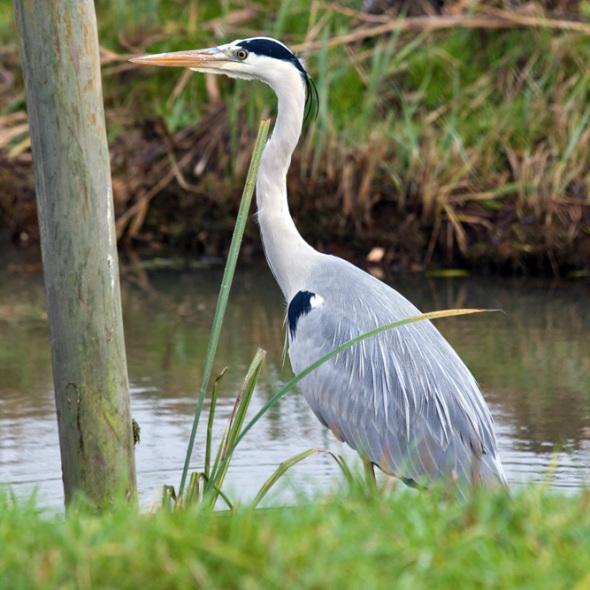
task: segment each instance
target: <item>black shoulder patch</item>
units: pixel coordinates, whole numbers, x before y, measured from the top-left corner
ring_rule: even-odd
[[[262,55],[286,61],[293,63],[302,74],[307,77],[307,74],[301,63],[294,53],[292,52],[282,44],[270,39],[259,37],[240,41],[237,45],[257,55]]]
[[[298,291],[289,304],[288,309],[288,321],[291,338],[295,336],[297,325],[299,318],[311,311],[311,300],[315,295],[314,293],[307,291]]]

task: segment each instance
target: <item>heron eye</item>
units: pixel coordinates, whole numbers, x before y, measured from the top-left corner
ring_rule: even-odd
[[[248,52],[244,49],[238,49],[236,53],[236,57],[240,60],[244,60],[247,58],[248,54]]]

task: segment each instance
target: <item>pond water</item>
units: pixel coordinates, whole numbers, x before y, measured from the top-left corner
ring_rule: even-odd
[[[471,277],[446,279],[402,275],[390,282],[424,311],[454,307],[500,308],[505,312],[438,321],[438,327],[458,351],[480,382],[496,422],[500,452],[511,486],[544,481],[566,491],[586,485],[590,479],[590,293],[589,283],[550,283],[545,281]],[[150,269],[138,264],[123,272],[122,290],[133,416],[141,425],[141,442],[136,449],[139,494],[144,505],[157,500],[162,484],[178,484],[221,274],[221,269]],[[4,264],[0,274],[0,484],[7,482],[18,496],[27,496],[36,488],[40,505],[61,507],[63,499],[57,430],[52,387],[45,300],[41,273]],[[290,376],[290,368],[282,365],[284,304],[265,265],[242,268],[236,277],[219,351],[217,369],[228,365],[215,427],[220,432],[230,411],[237,388],[258,345],[269,352],[253,405],[255,410]],[[241,500],[251,497],[282,460],[311,447],[329,448],[352,458],[352,453],[320,425],[299,394],[291,394],[277,405],[244,440],[235,457],[227,482],[230,495]],[[294,469],[278,494],[279,500],[286,500],[290,494],[337,486],[338,470],[328,456],[316,455]],[[201,438],[192,463],[196,470],[202,461]]]

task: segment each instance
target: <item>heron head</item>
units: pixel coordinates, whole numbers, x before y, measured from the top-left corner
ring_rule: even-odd
[[[212,74],[222,74],[232,78],[263,81],[276,89],[301,82],[306,90],[306,114],[317,110],[317,90],[299,58],[283,43],[268,37],[252,37],[209,48],[147,55],[131,58],[131,62],[147,65],[189,68],[193,71]]]

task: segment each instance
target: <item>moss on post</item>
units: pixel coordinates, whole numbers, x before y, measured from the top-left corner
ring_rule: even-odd
[[[37,201],[50,325],[53,372],[66,503],[80,491],[99,507],[108,506],[116,496],[135,497],[135,468],[123,332],[109,160],[103,109],[98,40],[93,0],[63,0],[59,2],[40,0],[14,0],[19,35],[36,176]]]

